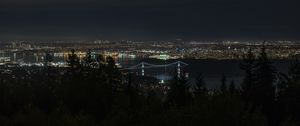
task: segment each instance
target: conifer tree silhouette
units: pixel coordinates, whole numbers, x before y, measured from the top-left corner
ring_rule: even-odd
[[[241,94],[243,99],[249,102],[253,102],[254,101],[253,97],[254,93],[254,89],[256,81],[255,75],[254,71],[255,72],[256,65],[255,64],[255,57],[253,53],[251,48],[250,48],[247,53],[247,54],[243,56],[243,61],[240,65],[240,67],[243,71],[244,69],[245,75],[243,81],[241,85]]]
[[[227,78],[224,74],[221,79],[221,84],[220,89],[221,93],[226,93],[228,89],[227,86]]]
[[[73,48],[71,51],[71,54],[68,55],[68,59],[67,60],[68,66],[72,68],[73,70],[73,68],[77,68],[80,67],[80,60],[78,56],[77,55],[76,53],[75,55],[75,51]]]

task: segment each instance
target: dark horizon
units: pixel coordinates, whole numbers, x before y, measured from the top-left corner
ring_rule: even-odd
[[[263,1],[257,0],[248,0],[244,1],[232,0],[206,0],[202,1],[192,0],[179,1],[163,0],[150,0],[142,1],[132,0],[128,1],[114,0],[112,1],[106,0],[45,0],[41,1],[37,0],[2,0],[0,3],[0,13],[1,17],[0,24],[0,39],[36,39],[72,39],[76,40],[87,39],[129,40],[174,40],[178,39],[187,40],[300,40],[300,24],[299,26],[300,17],[298,13],[300,10],[297,6],[300,2],[291,0],[284,1],[274,0],[267,0]]]

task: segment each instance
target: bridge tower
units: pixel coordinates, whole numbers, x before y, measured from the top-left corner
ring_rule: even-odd
[[[145,74],[144,68],[145,68],[144,62],[142,62],[142,76],[146,75]]]
[[[181,67],[180,69],[181,65],[179,60],[177,63],[177,77],[180,78],[181,72]]]

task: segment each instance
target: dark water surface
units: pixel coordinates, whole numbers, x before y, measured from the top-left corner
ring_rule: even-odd
[[[245,72],[240,69],[241,60],[201,60],[187,59],[183,59],[179,61],[181,61],[186,62],[184,63],[190,64],[182,70],[190,74],[189,75],[192,81],[197,75],[201,73],[204,77],[206,84],[208,88],[218,88],[220,85],[222,76],[225,75],[227,78],[228,85],[231,81],[234,81],[237,86],[239,86],[243,79],[244,73]],[[123,67],[127,67],[132,66],[141,62],[144,61],[148,63],[155,64],[166,64],[178,61],[178,60],[167,60],[167,61],[152,59],[136,59],[134,60],[119,60]],[[157,68],[145,69],[145,73],[146,75],[155,76],[162,76],[166,73],[167,75],[171,75],[176,70],[176,66],[172,67],[162,68]],[[273,65],[277,72],[287,73],[289,65],[290,65],[291,61],[289,60],[273,60]],[[141,73],[141,70],[137,70],[136,73]]]
[[[188,64],[188,66],[183,68],[182,71],[188,72],[192,81],[197,75],[201,73],[203,75],[208,88],[215,88],[220,87],[220,81],[223,75],[227,76],[228,84],[233,80],[237,86],[241,83],[245,72],[241,70],[240,67],[241,60],[205,60],[183,59],[180,60]],[[127,68],[131,66],[135,65],[143,61],[153,64],[161,65],[168,64],[173,62],[180,61],[178,60],[167,60],[167,61],[155,59],[128,58],[118,58],[116,62],[120,63],[123,68]],[[156,76],[160,78],[164,78],[164,76],[173,76],[176,71],[176,64],[172,67],[162,68],[163,67],[157,68],[145,69],[145,75]],[[278,72],[287,73],[291,60],[274,60],[273,63],[274,66]],[[22,59],[26,62],[33,63],[37,61],[43,61],[34,54],[30,53],[21,53],[16,55],[16,59]],[[64,62],[64,57],[54,58],[54,62]],[[12,61],[14,58],[13,53],[7,53],[3,56],[11,57]],[[141,69],[134,71],[134,73],[141,74]]]

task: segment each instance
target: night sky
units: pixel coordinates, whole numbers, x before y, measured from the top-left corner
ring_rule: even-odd
[[[291,40],[300,39],[300,4],[299,0],[0,0],[0,39],[98,39],[121,40],[173,40],[177,39],[190,40],[216,39],[247,40],[253,40],[286,39]]]

